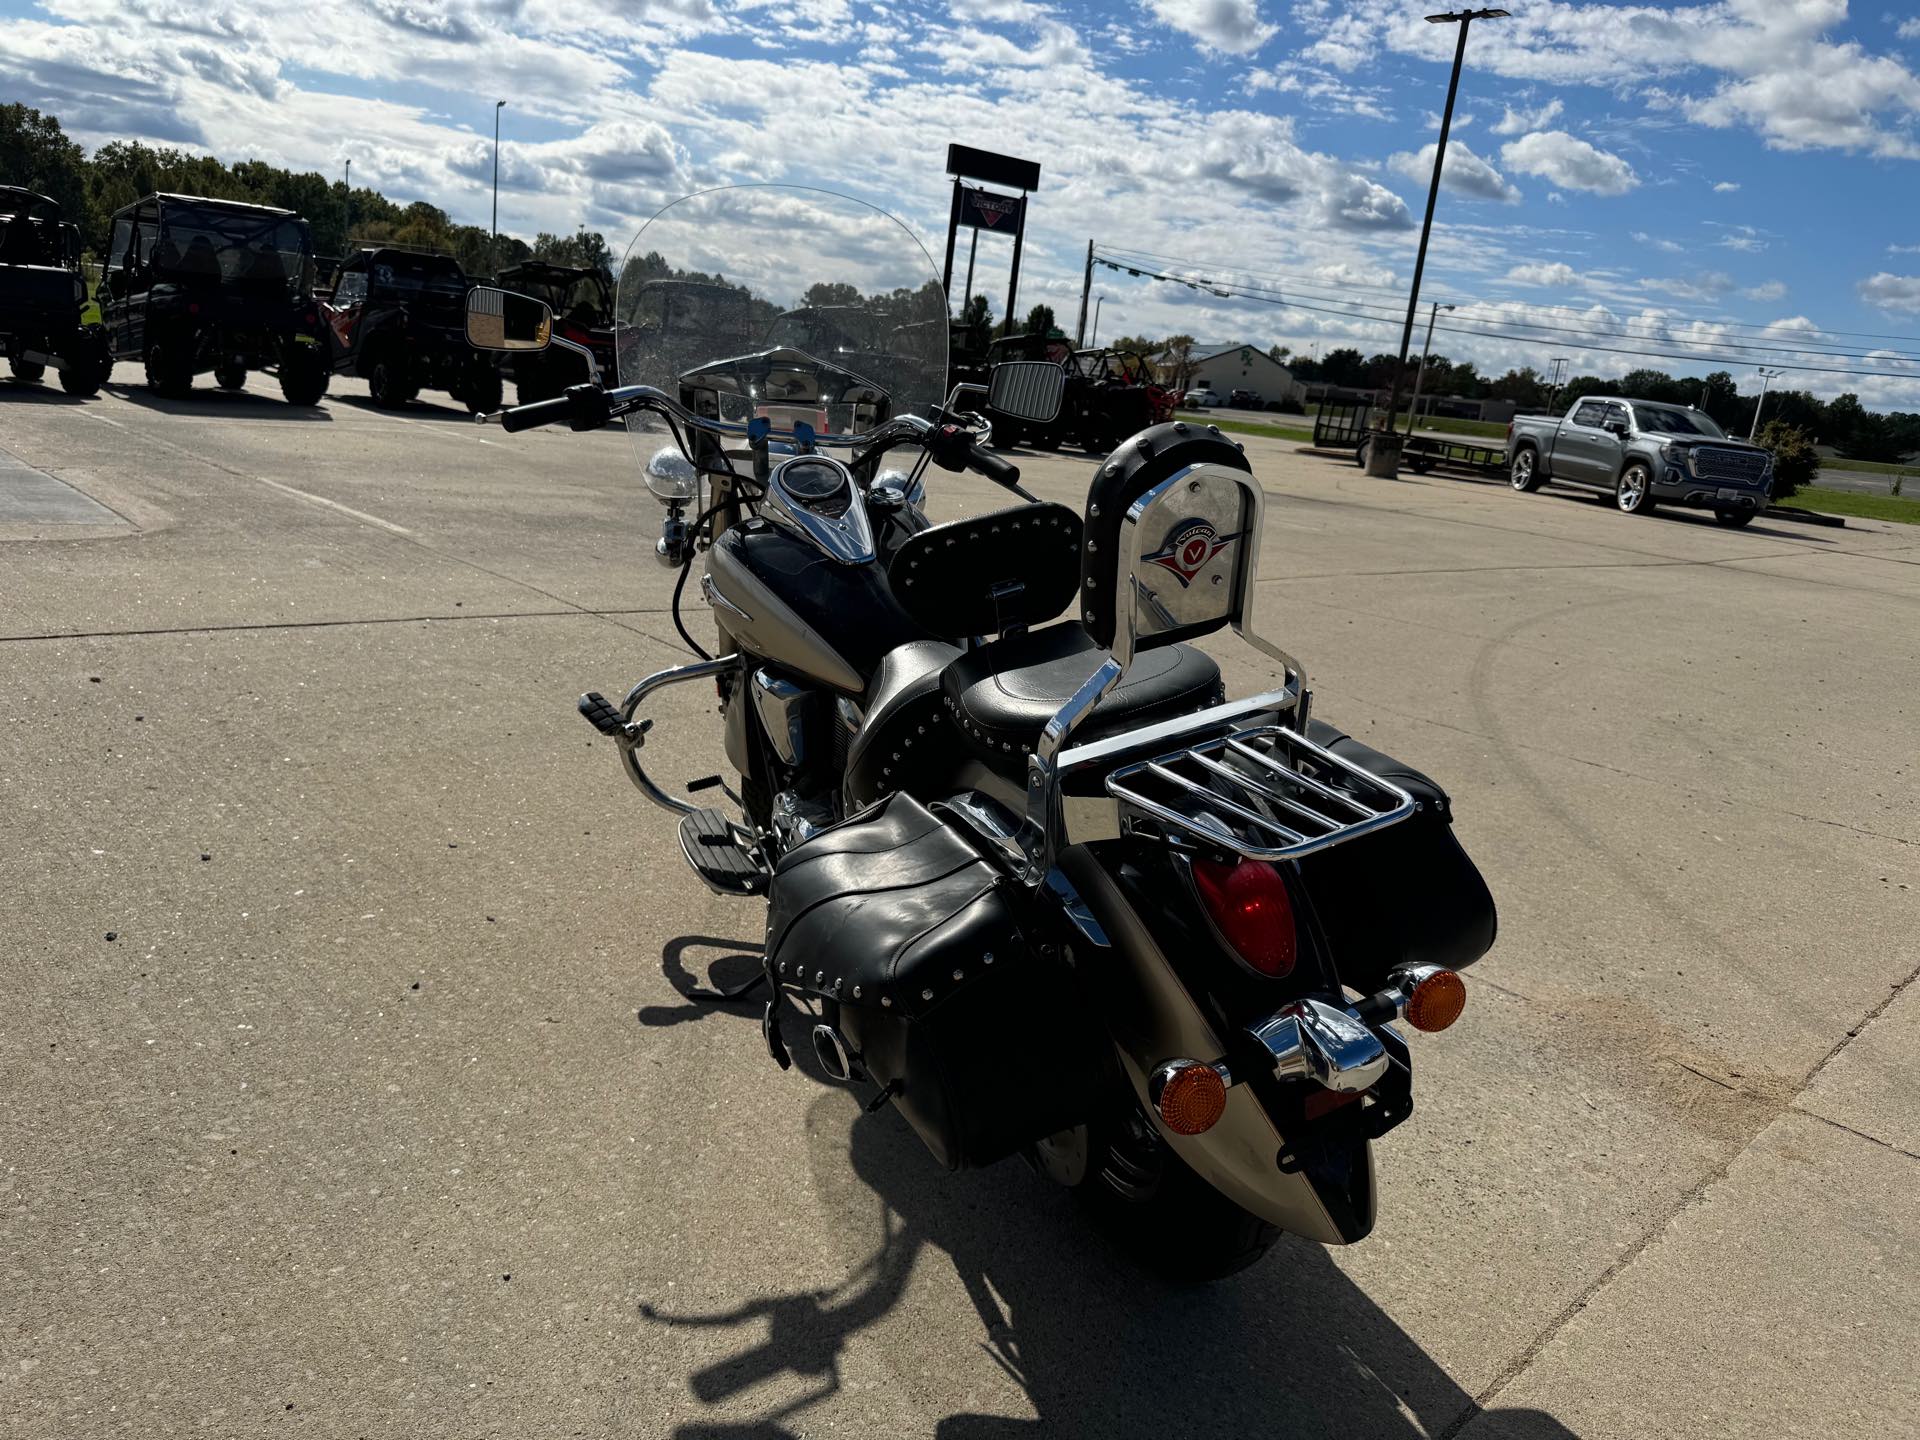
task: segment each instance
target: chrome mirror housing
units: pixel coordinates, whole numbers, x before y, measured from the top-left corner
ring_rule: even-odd
[[[478,286],[468,292],[465,305],[466,337],[469,345],[480,350],[506,352],[527,352],[545,350],[552,340],[552,314],[548,305],[534,298],[488,286]]]

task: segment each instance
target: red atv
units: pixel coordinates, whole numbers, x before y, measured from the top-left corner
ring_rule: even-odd
[[[612,288],[605,272],[596,269],[566,266],[535,260],[503,268],[495,280],[500,288],[544,301],[554,314],[554,334],[590,349],[605,383],[614,384],[615,369]],[[567,387],[593,380],[582,357],[574,352],[558,347],[508,356],[503,365],[516,384],[517,404],[526,404],[558,396]]]

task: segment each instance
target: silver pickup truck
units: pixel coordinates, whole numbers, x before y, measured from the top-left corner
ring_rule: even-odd
[[[1558,421],[1542,417],[1517,417],[1508,428],[1510,483],[1516,491],[1531,492],[1548,480],[1610,493],[1622,512],[1649,514],[1658,502],[1712,510],[1720,523],[1734,528],[1746,524],[1767,505],[1773,477],[1770,451],[1730,438],[1704,413],[1690,408],[1635,399],[1603,396],[1581,399]]]

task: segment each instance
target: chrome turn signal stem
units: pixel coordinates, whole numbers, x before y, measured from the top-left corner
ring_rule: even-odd
[[[1386,1049],[1367,1024],[1353,1014],[1317,1000],[1305,999],[1289,1004],[1249,1032],[1271,1055],[1276,1077],[1309,1079],[1330,1090],[1356,1094],[1370,1088],[1387,1072],[1390,1062]]]

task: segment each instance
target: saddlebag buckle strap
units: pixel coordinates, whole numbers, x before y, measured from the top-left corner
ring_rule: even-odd
[[[1287,1005],[1249,1032],[1271,1055],[1276,1077],[1309,1079],[1329,1090],[1353,1094],[1369,1090],[1389,1070],[1390,1058],[1378,1036],[1360,1020],[1319,1000],[1305,999]]]

